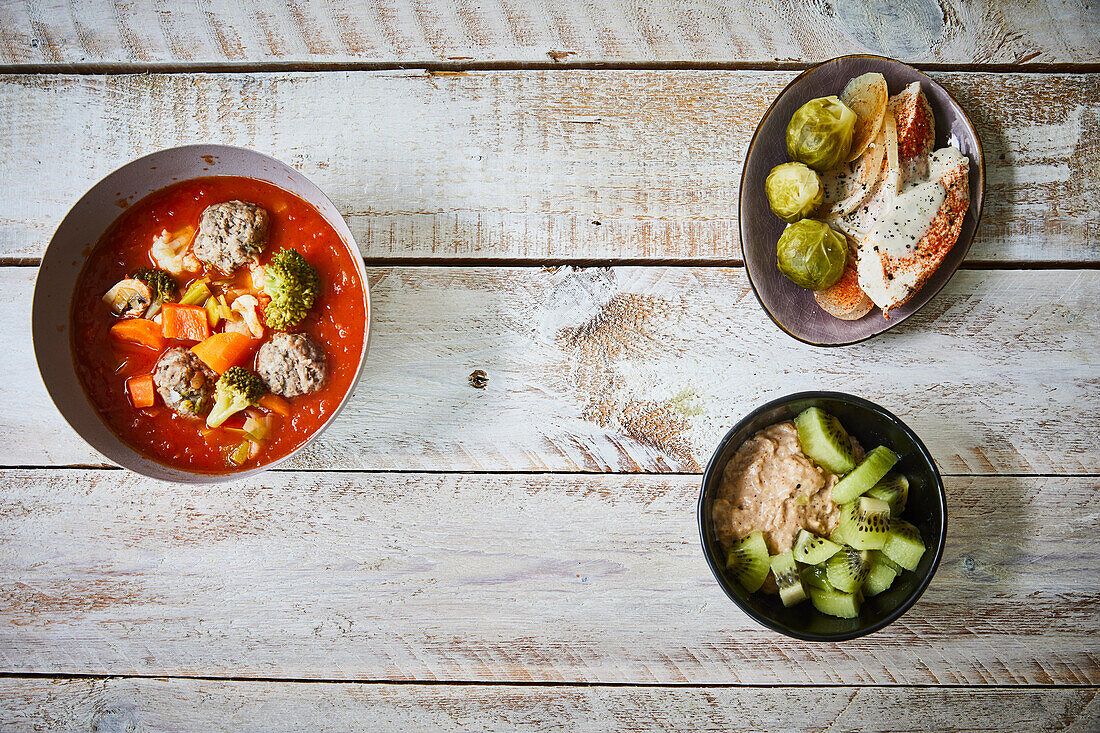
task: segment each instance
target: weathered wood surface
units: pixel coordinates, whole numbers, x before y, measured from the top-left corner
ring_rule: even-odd
[[[31,733],[146,730],[160,733],[262,730],[268,733],[344,733],[363,730],[502,731],[544,731],[549,728],[590,733],[621,731],[755,731],[760,733],[799,730],[816,733],[856,729],[867,733],[924,730],[952,733],[990,730],[993,722],[1031,733],[1088,733],[1100,725],[1100,705],[1095,689],[1052,689],[802,688],[537,687],[498,685],[395,685],[144,679],[0,679],[0,728]]]
[[[740,259],[737,200],[743,154],[760,117],[793,72],[651,71],[521,71],[444,75],[412,72],[0,77],[0,191],[0,257],[38,257],[66,211],[97,179],[145,153],[182,144],[215,141],[258,149],[297,166],[326,191],[344,213],[366,257],[511,258],[551,260],[630,259],[696,261]],[[970,261],[1097,261],[1100,247],[1100,75],[938,73],[933,75],[956,95],[975,120],[985,146],[988,175],[986,207]]]
[[[271,473],[222,488],[159,484],[123,471],[0,471],[0,672],[263,677],[310,679],[781,684],[1100,684],[1100,546],[1094,541],[1100,484],[1096,477],[948,477],[949,534],[941,566],[924,597],[899,622],[871,637],[838,644],[800,642],[768,632],[744,615],[722,594],[700,552],[695,508],[700,482],[695,476]]]
[[[922,313],[873,341],[839,350],[808,347],[782,334],[759,308],[741,268],[630,267],[577,269],[400,267],[370,269],[374,322],[371,350],[359,388],[341,416],[293,467],[417,470],[699,471],[726,430],[753,408],[772,398],[804,389],[833,388],[865,396],[895,412],[917,431],[947,473],[1100,473],[1094,418],[1100,411],[1099,271],[960,271]],[[98,464],[102,460],[74,435],[48,401],[33,362],[27,312],[35,273],[32,268],[1,268],[0,273],[0,328],[16,346],[0,351],[0,432],[8,437],[0,452],[0,465]],[[475,369],[487,374],[481,389],[470,382]]]
[[[57,0],[0,3],[0,63],[157,64],[179,62],[493,62],[690,61],[739,63],[818,60],[845,53],[874,52],[916,61],[960,63],[1025,63],[1099,61],[1096,9],[1086,0],[1031,0],[1020,2],[925,0],[898,5],[841,0],[830,4],[738,1],[674,0],[658,3],[637,3],[624,0],[583,0],[579,2],[431,1],[419,3],[341,0],[323,3],[214,3],[185,0],[167,8],[152,2],[64,3]]]

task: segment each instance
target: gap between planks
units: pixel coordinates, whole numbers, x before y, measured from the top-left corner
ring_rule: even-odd
[[[910,689],[1053,690],[1063,689],[1082,690],[1100,690],[1098,685],[1058,683],[1046,684],[1027,683],[1015,684],[912,683],[882,684],[825,683],[819,684],[797,683],[788,684],[774,683],[690,683],[551,681],[543,680],[432,680],[369,678],[364,679],[251,676],[184,675],[160,674],[48,673],[33,673],[0,671],[0,679],[91,680],[175,680],[221,682],[307,684],[460,687],[603,688],[697,689],[784,689],[788,688],[811,689],[853,688],[866,689]]]
[[[341,72],[406,71],[423,70],[431,74],[458,74],[470,72],[513,71],[780,71],[805,71],[824,62],[661,62],[508,62],[446,62],[424,61],[394,62],[276,62],[223,62],[103,63],[74,63],[0,64],[0,74],[23,75],[84,75],[179,74],[214,73],[220,74]],[[1064,63],[991,63],[987,64],[915,63],[909,65],[925,72],[1079,74],[1100,73],[1100,62]]]
[[[620,267],[705,268],[740,268],[745,266],[742,259],[671,259],[622,258],[606,259],[578,258],[554,258],[548,259],[500,258],[363,257],[364,267],[459,267],[544,268],[570,267],[578,269]],[[1002,261],[971,260],[960,263],[959,270],[1100,270],[1100,261],[1073,261],[1063,260],[1029,261],[1016,260]],[[32,257],[0,257],[0,267],[27,268],[38,268],[42,259]]]
[[[447,475],[508,477],[512,476],[530,478],[546,476],[581,477],[585,476],[606,477],[619,475],[664,477],[702,477],[703,473],[678,471],[641,473],[588,470],[523,470],[402,469],[329,468],[272,468],[265,471],[271,473],[300,474],[342,474],[423,475],[443,476]],[[941,478],[1100,478],[1100,473],[1077,472],[1059,473],[1022,473],[1016,472],[994,473],[958,473],[940,472]],[[0,471],[60,471],[73,470],[96,471],[125,471],[123,467],[106,464],[60,464],[56,465],[0,464]],[[238,479],[230,474],[223,483],[230,483]]]

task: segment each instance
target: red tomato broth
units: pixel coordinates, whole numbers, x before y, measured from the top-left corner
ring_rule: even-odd
[[[76,371],[86,393],[104,423],[129,446],[152,459],[176,468],[201,473],[233,473],[271,463],[289,454],[306,442],[330,417],[349,390],[360,362],[367,318],[364,288],[349,246],[313,205],[270,183],[243,177],[219,176],[183,181],[152,193],[125,211],[95,244],[79,276],[72,301],[71,344]],[[258,454],[237,466],[228,460],[228,453],[242,442],[242,436],[223,429],[206,430],[205,419],[176,416],[158,397],[153,408],[133,408],[125,382],[128,377],[152,372],[161,352],[110,338],[109,329],[118,319],[100,299],[114,284],[138,268],[156,266],[149,253],[154,238],[166,229],[171,233],[190,225],[197,230],[202,211],[212,204],[239,199],[257,204],[269,211],[269,242],[260,260],[264,265],[274,253],[293,246],[320,272],[321,290],[308,316],[292,330],[312,336],[327,354],[328,379],[318,391],[289,399],[291,414],[285,417],[273,413],[275,429]],[[263,340],[256,340],[242,365],[253,369],[255,351],[274,331],[267,329]],[[191,347],[196,342],[167,339],[166,349],[178,346]],[[190,281],[200,275],[176,277],[182,295]],[[243,413],[236,414],[223,427],[240,428]],[[216,280],[228,279],[216,269],[208,268],[206,274]]]

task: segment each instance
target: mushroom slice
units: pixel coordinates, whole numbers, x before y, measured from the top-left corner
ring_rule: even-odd
[[[851,161],[861,156],[870,143],[876,139],[882,126],[889,98],[888,85],[883,75],[875,72],[869,72],[853,79],[846,85],[840,97],[841,101],[856,113],[857,119],[853,135],[851,151],[847,160]]]
[[[152,302],[152,293],[147,284],[140,280],[128,278],[120,281],[105,294],[102,299],[108,306],[114,314],[122,316],[141,316]]]

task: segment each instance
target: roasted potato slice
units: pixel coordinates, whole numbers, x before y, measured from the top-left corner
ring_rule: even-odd
[[[873,194],[881,176],[885,158],[885,135],[881,130],[876,139],[858,159],[843,164],[826,172],[820,176],[824,193],[825,209],[825,216],[842,216],[851,213]]]
[[[859,286],[857,266],[858,249],[852,240],[848,238],[849,254],[844,271],[839,280],[828,288],[814,292],[815,300],[821,308],[834,317],[843,320],[857,320],[866,315],[874,308],[874,304]]]
[[[853,79],[846,85],[840,97],[841,101],[856,113],[857,119],[853,135],[851,148],[847,160],[852,161],[859,157],[877,136],[882,126],[889,98],[888,84],[881,73],[869,72]]]

